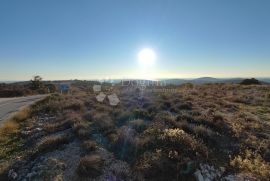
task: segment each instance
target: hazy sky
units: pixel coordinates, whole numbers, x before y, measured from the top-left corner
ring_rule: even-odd
[[[199,77],[203,76],[224,77],[270,77],[270,0],[264,0],[120,0],[9,0],[0,0],[0,80],[24,80],[29,79],[37,73],[46,79],[90,79],[110,77],[114,78],[151,76],[156,78],[165,77]],[[138,52],[144,48],[151,48],[156,54],[157,58],[154,65],[143,69],[138,62]]]

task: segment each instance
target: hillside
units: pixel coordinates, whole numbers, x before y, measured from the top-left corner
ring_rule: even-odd
[[[191,87],[182,86],[178,87],[157,87],[144,89],[144,93],[137,89],[126,89],[120,86],[112,88],[103,85],[102,89],[106,96],[116,94],[121,102],[115,106],[111,106],[108,97],[101,103],[95,97],[100,94],[85,86],[73,87],[72,94],[54,94],[33,106],[30,110],[20,114],[0,130],[1,136],[0,146],[1,179],[22,180],[26,179],[35,180],[46,178],[50,180],[58,179],[69,180],[83,180],[87,179],[104,180],[108,179],[117,180],[151,180],[155,181],[172,180],[195,180],[203,177],[212,180],[234,180],[238,179],[261,180],[267,180],[269,176],[270,117],[269,112],[270,103],[269,86],[262,85],[254,86],[228,85],[199,85]]]

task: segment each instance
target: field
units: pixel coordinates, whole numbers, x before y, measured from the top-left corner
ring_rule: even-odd
[[[19,113],[1,128],[0,151],[0,180],[111,180],[115,181],[144,180],[156,181],[205,180],[235,180],[239,179],[260,180],[269,180],[270,173],[270,85],[249,85],[215,84],[199,85],[185,84],[180,86],[148,87],[143,90],[137,87],[129,87],[102,85],[102,91],[107,95],[115,93],[121,101],[115,106],[111,106],[107,96],[103,102],[98,102],[96,97],[99,93],[93,91],[92,85],[74,85],[70,94],[53,94],[29,108]]]

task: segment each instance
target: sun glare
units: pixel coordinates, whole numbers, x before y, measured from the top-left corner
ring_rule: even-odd
[[[142,65],[146,66],[154,64],[156,57],[155,52],[151,49],[144,49],[140,51],[138,55],[139,63]]]

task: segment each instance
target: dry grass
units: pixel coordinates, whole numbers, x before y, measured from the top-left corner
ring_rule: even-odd
[[[30,110],[29,108],[25,108],[16,113],[11,118],[4,122],[4,123],[0,128],[0,137],[1,135],[0,141],[3,140],[7,139],[6,137],[12,134],[17,133],[18,133],[20,127],[29,116],[30,112]]]
[[[103,166],[103,159],[101,155],[96,155],[97,147],[106,149],[112,153],[114,157],[130,164],[131,169],[137,171],[132,174],[139,180],[174,180],[180,175],[183,180],[191,180],[193,172],[187,175],[180,171],[185,169],[187,164],[192,161],[194,169],[198,169],[197,165],[202,162],[210,163],[218,167],[233,165],[228,169],[228,174],[243,172],[251,172],[256,178],[263,179],[270,175],[267,175],[269,156],[269,108],[270,104],[267,96],[270,90],[269,86],[206,85],[187,85],[183,86],[166,87],[166,89],[175,88],[176,92],[157,92],[149,93],[145,91],[141,99],[139,89],[129,92],[119,92],[118,96],[122,102],[116,107],[111,107],[108,102],[98,103],[95,99],[95,94],[84,87],[77,87],[72,94],[64,95],[53,95],[35,105],[31,111],[31,117],[44,114],[57,117],[56,121],[48,122],[42,126],[46,133],[40,140],[33,140],[36,144],[40,154],[57,149],[61,145],[72,141],[68,135],[73,135],[81,142],[82,154],[90,154],[81,158],[77,171],[81,178],[96,177],[102,173]],[[1,129],[4,134],[17,133],[27,117],[23,113]],[[242,148],[247,148],[257,153],[250,156],[242,154],[230,160],[230,155],[238,155]],[[61,130],[67,134],[58,134]],[[118,89],[116,85],[115,92]],[[7,155],[12,153],[4,153]]]
[[[0,167],[0,179],[6,180],[7,179],[5,174],[8,170],[12,162],[10,160],[15,158],[17,156],[23,154],[24,150],[23,147],[25,143],[25,140],[20,137],[19,136],[19,132],[22,126],[27,124],[27,121],[26,121],[29,117],[30,113],[30,109],[26,108],[25,108],[16,113],[15,114],[15,115],[6,121],[4,123],[0,128],[0,158],[1,162]]]
[[[99,155],[95,154],[91,154],[93,155],[88,155],[81,158],[79,162],[79,164],[77,170],[78,174],[83,177],[87,177],[94,178],[98,176],[102,173],[103,164],[103,160],[102,159]]]
[[[195,134],[201,137],[205,137],[208,138],[212,136],[213,134],[214,136],[214,132],[210,129],[202,125],[197,125],[199,126],[194,126],[193,130]]]
[[[69,134],[62,134],[60,135],[54,135],[45,137],[40,140],[37,144],[36,148],[38,153],[44,152],[52,150],[56,149],[54,148],[59,148],[60,145],[65,144],[69,142],[71,138]]]
[[[136,131],[141,132],[147,127],[147,126],[144,120],[140,119],[136,119],[134,120],[133,120],[129,122],[130,126],[134,128]]]
[[[8,135],[14,133],[18,132],[19,126],[20,125],[16,122],[12,120],[10,120],[4,124],[0,129],[1,140],[2,138],[3,140],[3,137]]]
[[[97,148],[97,143],[95,141],[91,140],[86,140],[88,141],[84,141],[82,145],[82,146],[87,152],[91,152],[96,150]]]

